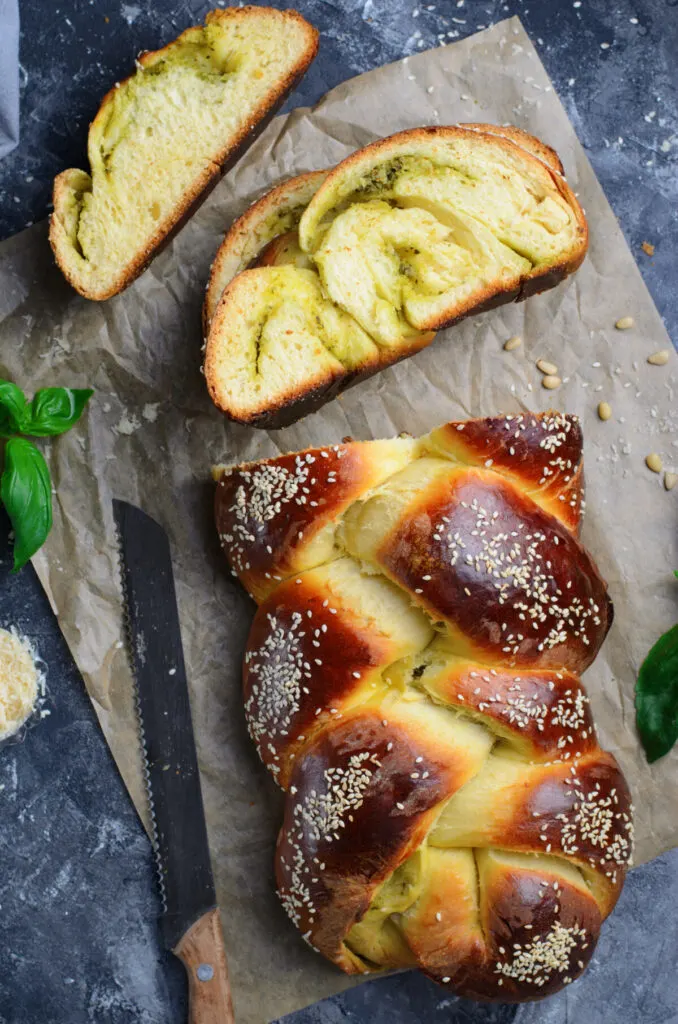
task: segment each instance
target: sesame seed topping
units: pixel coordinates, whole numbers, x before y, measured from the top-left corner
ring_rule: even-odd
[[[586,931],[576,924],[566,928],[557,921],[544,937],[537,936],[527,944],[514,943],[512,959],[508,962],[497,961],[494,972],[516,981],[534,985],[540,987],[546,983],[554,973],[563,974],[569,969],[571,953],[581,944],[581,940],[586,937]]]
[[[303,682],[312,678],[310,665],[305,661],[302,650],[302,642],[306,634],[303,628],[303,618],[299,612],[293,612],[289,622],[283,623],[270,613],[266,616],[268,628],[261,646],[248,651],[246,658],[247,673],[250,690],[245,706],[249,731],[262,757],[261,741],[264,736],[287,733],[300,707],[301,696],[304,689]]]

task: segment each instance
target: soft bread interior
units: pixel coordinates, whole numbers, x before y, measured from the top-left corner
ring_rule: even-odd
[[[164,49],[140,57],[135,74],[109,92],[91,126],[88,141],[89,174],[74,170],[64,172],[55,184],[55,208],[52,240],[59,262],[77,288],[97,299],[119,290],[200,192],[205,188],[229,152],[257,122],[304,64],[305,54],[313,55],[314,32],[301,18],[264,8],[211,12],[204,26],[190,28]]]
[[[237,274],[251,266],[294,264],[307,268],[311,266],[310,258],[303,253],[298,243],[298,223],[308,203],[328,173],[318,170],[298,176],[274,188],[255,203],[232,225],[221,244],[213,262],[204,302],[203,317],[206,333],[223,292]]]
[[[521,281],[544,268],[570,258],[583,245],[582,222],[554,171],[526,149],[499,135],[450,129],[444,136],[430,138],[422,132],[409,132],[351,157],[334,171],[311,201],[300,222],[300,246],[314,258],[330,297],[365,325],[374,323],[373,336],[384,343],[396,341],[404,331],[433,329],[466,312],[492,295],[505,291],[519,291]]]
[[[206,345],[205,373],[213,402],[232,416],[245,422],[256,419],[258,414],[284,404],[307,391],[329,386],[333,380],[377,358],[378,348],[355,320],[326,298],[316,273],[291,266],[255,268],[238,275],[223,295],[215,314]]]
[[[421,205],[402,208],[377,199],[349,206],[334,219],[314,257],[328,294],[354,317],[381,345],[395,345],[420,330],[426,330],[433,319],[446,319],[446,310],[452,303],[459,314],[483,300],[488,290],[517,288],[523,275],[531,270],[532,264],[501,242],[482,224],[465,215],[443,210],[438,216]]]
[[[492,231],[500,241],[533,263],[553,260],[578,241],[578,217],[552,170],[522,147],[491,133],[469,132],[460,127],[431,135],[421,132],[402,133],[347,160],[332,173],[311,201],[301,220],[300,238],[303,249],[312,253],[319,247],[323,235],[339,212],[351,204],[380,199],[404,206],[414,205],[434,213],[443,223],[448,212],[469,216]]]

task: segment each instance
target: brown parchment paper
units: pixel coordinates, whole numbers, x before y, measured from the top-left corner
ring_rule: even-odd
[[[261,1024],[340,989],[350,981],[306,948],[276,902],[272,872],[274,838],[281,819],[280,799],[258,763],[245,731],[239,685],[240,661],[253,606],[228,574],[212,528],[210,464],[250,459],[352,436],[365,439],[408,431],[416,435],[449,418],[555,407],[581,415],[585,427],[588,507],[584,536],[608,581],[616,609],[615,624],[587,680],[602,743],[620,759],[635,795],[639,862],[678,842],[678,751],[649,768],[634,731],[633,688],[638,666],[654,639],[678,619],[673,568],[678,567],[678,490],[668,494],[643,464],[647,452],[661,452],[667,468],[678,469],[677,357],[662,369],[646,365],[646,355],[671,345],[618,225],[550,82],[518,19],[511,19],[467,39],[361,76],[334,89],[314,110],[302,109],[275,120],[165,252],[126,293],[99,305],[76,296],[54,267],[43,223],[0,247],[0,371],[30,389],[57,383],[96,388],[87,416],[77,429],[52,444],[49,455],[56,490],[54,530],[34,562],[83,677],[118,766],[142,817],[145,812],[130,676],[122,643],[120,600],[111,508],[112,495],[132,500],[164,524],[170,534],[211,846],[239,1024]],[[211,407],[200,371],[200,309],[208,268],[225,228],[262,191],[295,173],[333,164],[359,146],[404,127],[471,120],[518,124],[556,147],[589,217],[592,247],[578,275],[547,294],[479,316],[443,333],[429,349],[367,381],[297,425],[272,434],[229,424]],[[534,361],[540,357],[556,362],[566,383],[556,392],[543,391]],[[601,424],[594,411],[601,398],[611,402],[615,419]],[[501,343],[515,333],[525,338],[521,350],[505,354]],[[633,330],[615,331],[614,321],[627,314],[636,318]]]

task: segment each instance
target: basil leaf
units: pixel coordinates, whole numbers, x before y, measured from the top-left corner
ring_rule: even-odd
[[[22,431],[28,412],[27,402],[21,389],[10,381],[0,380],[0,436],[5,436]]]
[[[652,648],[641,667],[636,687],[636,721],[641,740],[650,764],[667,754],[678,738],[678,624],[661,637]]]
[[[70,429],[80,417],[88,400],[93,393],[92,389],[74,389],[62,387],[51,387],[37,391],[31,404],[28,418],[23,427],[23,432],[32,436],[52,436],[60,434]]]
[[[51,482],[48,467],[41,452],[29,441],[23,438],[10,438],[5,447],[5,462],[0,484],[0,495],[14,530],[14,572],[23,567],[44,542],[52,526],[52,505]]]

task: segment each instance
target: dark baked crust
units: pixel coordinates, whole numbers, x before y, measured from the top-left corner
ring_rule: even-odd
[[[407,636],[400,623],[375,620],[373,607],[365,614],[343,595],[340,583],[343,566],[351,560],[341,559],[292,577],[277,587],[259,607],[250,632],[243,669],[243,691],[248,728],[262,760],[282,788],[287,788],[296,756],[327,723],[339,722],[353,707],[375,699],[387,691],[381,674],[390,664],[412,653],[431,633],[422,617],[403,602],[399,613],[413,620],[415,634]],[[382,580],[360,581],[367,588],[384,589]],[[374,594],[375,604],[381,595]]]
[[[583,473],[583,439],[579,418],[556,412],[548,412],[539,416],[523,413],[446,424],[429,435],[427,445],[436,454],[449,455],[456,460],[478,466],[490,464],[493,470],[518,483],[524,492],[574,532],[579,532],[584,494]]]
[[[297,22],[308,35],[308,45],[303,57],[267,99],[233,137],[229,145],[215,155],[212,166],[198,175],[180,202],[133,259],[122,269],[118,279],[103,292],[91,292],[62,258],[55,223],[68,193],[70,170],[63,171],[55,178],[53,190],[54,211],[51,216],[49,237],[57,263],[72,287],[86,298],[101,302],[124,290],[145,270],[150,263],[175,236],[209,195],[224,174],[230,170],[266,127],[303,76],[317,53],[320,33],[295,10],[279,11],[274,8],[246,6],[214,10],[206,16],[206,22],[248,17],[252,12],[258,16],[263,12]],[[161,54],[191,30],[187,30],[161,50],[143,53],[137,60],[142,65],[153,62]],[[107,109],[119,86],[115,86],[104,96],[95,119],[106,117]]]
[[[388,719],[379,710],[361,709],[325,731],[306,750],[293,771],[283,827],[278,841],[276,875],[283,902],[303,934],[309,931],[311,943],[328,957],[347,967],[343,944],[350,927],[364,914],[377,887],[421,845],[432,824],[441,803],[463,786],[478,768],[478,758],[461,748],[451,751],[433,732],[423,733],[394,710]],[[298,866],[302,860],[310,869],[299,873]]]
[[[434,699],[465,714],[477,715],[501,739],[531,761],[579,757],[597,748],[597,741],[588,698],[578,677],[564,669],[514,672],[470,661],[456,660],[442,668],[421,658],[412,660],[412,679]]]
[[[388,577],[407,590],[435,621],[443,621],[462,635],[471,656],[493,665],[563,668],[581,674],[593,661],[611,625],[612,613],[606,586],[587,552],[564,526],[490,469],[453,469],[441,475],[406,509],[390,534],[384,538],[376,559]]]
[[[397,439],[390,442],[356,442],[307,450],[252,464],[219,468],[215,500],[215,519],[221,543],[228,555],[232,570],[255,599],[260,601],[284,579],[317,563],[309,562],[308,549],[320,532],[338,520],[351,503],[374,488],[413,456],[413,443]]]

